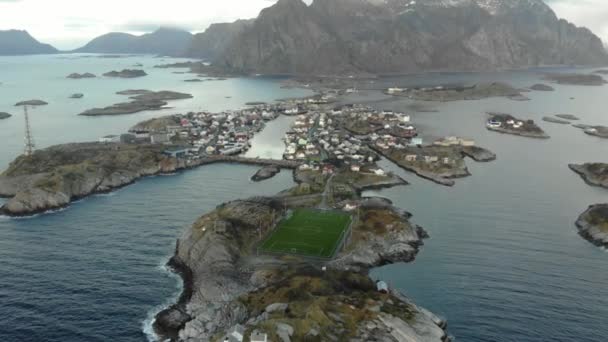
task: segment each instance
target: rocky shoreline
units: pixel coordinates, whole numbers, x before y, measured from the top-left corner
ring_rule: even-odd
[[[116,93],[119,95],[132,95],[128,98],[132,101],[119,103],[103,108],[95,108],[87,110],[79,114],[82,116],[106,116],[132,114],[149,110],[159,110],[163,109],[168,105],[167,101],[174,100],[189,99],[193,97],[191,94],[182,93],[171,91],[161,91],[155,92],[153,91],[139,90],[127,90]]]
[[[372,336],[387,341],[402,341],[404,337],[422,341],[448,341],[444,321],[398,294],[378,292],[374,283],[368,276],[369,269],[382,265],[413,260],[427,235],[422,228],[409,223],[409,214],[380,199],[352,199],[347,202],[360,208],[358,224],[354,227],[350,242],[335,259],[321,262],[304,258],[258,254],[256,248],[261,238],[257,230],[270,231],[273,216],[285,206],[299,201],[288,201],[282,196],[238,200],[220,205],[217,209],[203,216],[178,239],[175,254],[169,264],[184,278],[184,292],[177,303],[157,314],[154,327],[160,337],[174,341],[220,340],[235,324],[243,325],[247,335],[255,330],[269,334],[270,340],[297,341],[306,339],[368,341]],[[383,229],[377,230],[379,220],[384,223]],[[333,205],[342,206],[337,200]]]
[[[584,238],[597,246],[608,248],[608,204],[598,204],[590,206],[577,220],[576,225],[579,230],[579,234]]]

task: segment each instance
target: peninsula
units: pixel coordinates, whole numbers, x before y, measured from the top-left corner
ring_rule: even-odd
[[[607,83],[601,75],[595,74],[550,74],[545,76],[545,79],[552,81],[558,84],[572,85],[595,86],[601,86]]]

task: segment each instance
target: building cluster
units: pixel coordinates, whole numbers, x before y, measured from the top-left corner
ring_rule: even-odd
[[[121,142],[126,143],[147,143],[172,145],[166,149],[166,154],[175,157],[186,157],[199,158],[206,155],[235,155],[244,152],[250,148],[250,139],[263,128],[265,122],[276,118],[284,109],[278,106],[261,104],[244,110],[215,113],[203,112],[172,116],[171,119],[164,118],[158,119],[160,124],[151,124],[130,130],[128,134],[106,136],[99,139],[100,142],[109,143]]]

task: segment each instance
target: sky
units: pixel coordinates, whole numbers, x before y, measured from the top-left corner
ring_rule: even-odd
[[[80,47],[91,39],[104,33],[117,31],[140,34],[152,31],[161,26],[176,27],[195,32],[204,31],[211,23],[232,21],[242,18],[255,18],[260,10],[273,4],[277,0],[177,0],[165,1],[143,0],[0,0],[0,30],[11,29],[21,29],[26,30],[37,39],[65,50]],[[608,0],[546,0],[558,15],[580,26],[587,26],[608,43]]]

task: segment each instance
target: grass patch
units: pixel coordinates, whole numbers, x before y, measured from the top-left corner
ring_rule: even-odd
[[[268,239],[262,244],[261,249],[267,252],[293,254],[318,257],[328,258],[332,257],[344,233],[348,228],[351,222],[351,218],[349,214],[332,211],[325,211],[306,209],[299,209],[294,211],[291,216],[279,223],[278,227]]]

